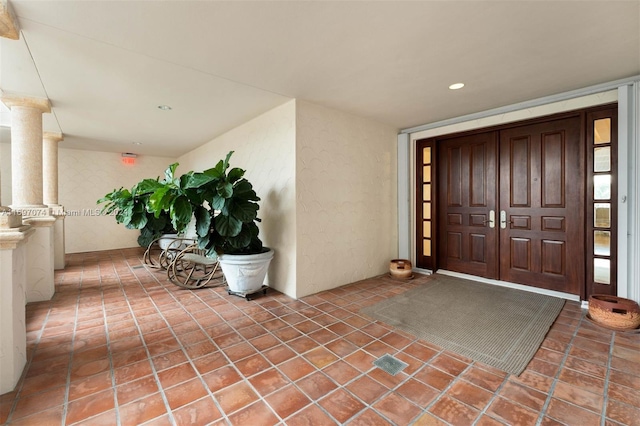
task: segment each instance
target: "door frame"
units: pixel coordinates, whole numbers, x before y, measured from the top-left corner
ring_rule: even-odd
[[[605,109],[618,108],[617,99],[616,101],[553,114],[540,115],[530,119],[492,125],[484,127],[477,127],[467,130],[441,134],[431,137],[414,139],[413,150],[413,166],[414,172],[412,177],[415,183],[415,192],[413,196],[415,211],[413,234],[413,238],[419,239],[420,235],[417,231],[420,207],[416,201],[420,192],[420,186],[416,171],[418,167],[416,163],[418,146],[422,143],[428,143],[433,149],[433,157],[438,159],[438,144],[443,140],[488,132],[495,132],[516,127],[543,123],[548,121],[579,117],[581,121],[581,158],[589,158],[586,154],[588,148],[586,138],[586,129],[587,117]],[[435,272],[438,268],[439,237],[437,230],[437,223],[438,213],[433,210],[433,216],[436,220],[433,224],[434,237],[433,241],[434,247],[432,251],[436,253],[430,263],[431,268],[427,272]],[[580,287],[580,297],[583,301],[594,286],[585,278]],[[419,243],[415,242],[411,255],[416,265],[420,264],[417,247]],[[585,211],[589,199],[585,190],[583,194],[581,203]],[[433,181],[434,193],[431,199],[438,200],[436,189],[440,186],[438,182]],[[592,258],[585,254],[585,277],[589,276],[587,261]],[[585,164],[584,177],[588,180],[588,168]],[[585,238],[589,228],[585,221],[584,228]],[[580,185],[583,189],[591,187],[584,182]],[[617,293],[615,282],[613,286],[613,294]],[[582,217],[589,217],[583,210]],[[523,286],[514,282],[514,286]],[[431,169],[435,170],[438,163]],[[617,193],[614,187],[613,194]],[[486,280],[500,283],[494,280]],[[535,287],[528,287],[535,290]],[[618,231],[616,227],[616,237]],[[615,272],[611,275],[615,277]],[[612,160],[617,161],[617,158]]]

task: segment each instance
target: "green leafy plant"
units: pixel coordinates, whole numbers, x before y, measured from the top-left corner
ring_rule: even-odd
[[[123,224],[129,229],[140,229],[140,234],[137,240],[138,244],[143,247],[147,247],[153,240],[164,234],[177,232],[173,226],[168,213],[163,213],[157,216],[147,210],[149,195],[139,193],[137,184],[130,190],[122,188],[113,191],[97,201],[98,204],[106,203],[102,209],[100,214],[115,215],[116,221]]]
[[[238,168],[230,168],[229,160],[234,152],[230,151],[224,160],[220,160],[213,168],[200,172],[191,171],[179,177],[175,175],[178,163],[171,164],[166,170],[163,179],[145,179],[137,185],[137,193],[149,196],[146,210],[158,218],[164,213],[168,214],[174,228],[179,232],[184,231],[194,216],[199,247],[207,250],[208,254],[256,254],[264,251],[263,245],[258,236],[259,230],[257,224],[260,220],[257,216],[259,208],[258,201],[260,200],[251,184],[244,176],[245,170]]]

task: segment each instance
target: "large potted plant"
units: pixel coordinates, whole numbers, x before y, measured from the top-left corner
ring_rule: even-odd
[[[146,179],[139,183],[137,189],[138,193],[148,195],[147,210],[157,218],[166,212],[177,232],[182,232],[194,217],[199,248],[206,250],[208,256],[218,258],[231,292],[242,294],[248,294],[261,289],[274,251],[264,246],[258,236],[259,230],[257,224],[260,220],[257,216],[260,200],[250,182],[244,177],[245,171],[239,168],[230,168],[229,161],[233,150],[213,168],[200,172],[189,172],[179,177],[174,176],[179,163],[174,163],[167,168],[163,179]]]
[[[163,235],[176,235],[176,231],[171,222],[169,214],[163,213],[157,216],[149,212],[147,208],[149,198],[149,194],[140,194],[138,190],[138,183],[130,190],[122,188],[114,190],[97,201],[98,204],[105,204],[100,214],[115,215],[116,221],[123,224],[129,229],[140,229],[140,234],[137,240],[138,244],[142,247],[148,247],[150,243]]]

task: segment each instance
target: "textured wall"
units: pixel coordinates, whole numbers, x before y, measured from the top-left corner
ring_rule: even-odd
[[[5,206],[9,206],[11,203],[11,181],[12,183],[11,174],[11,145],[8,143],[0,143],[0,205]]]
[[[396,151],[397,129],[362,118],[304,102],[298,101],[296,129],[297,139],[296,152],[297,226],[297,298],[383,273],[388,270],[389,261],[397,252],[397,195]]]
[[[26,342],[25,306],[26,280],[27,270],[26,266],[27,248],[26,243],[22,243],[12,250],[0,250],[0,295],[0,394],[11,392],[19,381],[27,359]]]
[[[129,188],[144,178],[153,178],[163,175],[164,169],[176,159],[163,157],[139,156],[134,166],[124,165],[121,160],[121,154],[59,148],[59,203],[66,208],[65,227],[66,253],[73,253],[131,247],[136,247],[139,231],[126,229],[122,224],[117,224],[114,217],[99,216],[94,213],[101,208],[95,202],[107,193],[122,187]]]
[[[44,218],[36,218],[32,220],[28,219],[25,221],[35,228],[35,232],[30,236],[27,245],[27,277],[26,298],[27,302],[49,301],[55,293],[54,276],[52,272],[54,268],[53,236],[53,225],[54,219]]]
[[[259,216],[262,220],[260,224],[260,237],[265,245],[274,248],[275,254],[269,270],[268,281],[270,286],[293,297],[296,297],[296,271],[295,196],[295,115],[296,101],[291,101],[264,114],[238,127],[179,158],[180,166],[177,173],[181,174],[191,170],[201,171],[212,167],[230,151],[234,151],[230,166],[245,169],[247,178],[254,186],[257,193],[261,197]]]

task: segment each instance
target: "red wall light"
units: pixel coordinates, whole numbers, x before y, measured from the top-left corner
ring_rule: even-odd
[[[126,165],[134,165],[136,160],[137,155],[132,153],[122,153],[122,163]]]

